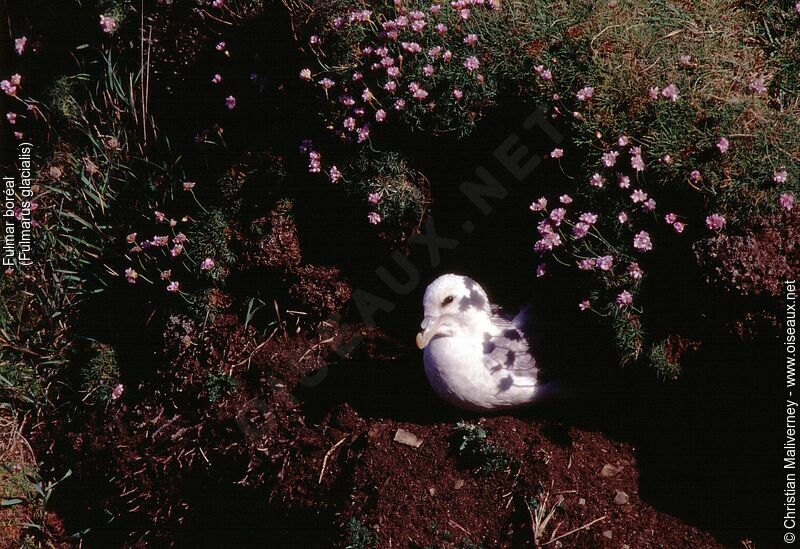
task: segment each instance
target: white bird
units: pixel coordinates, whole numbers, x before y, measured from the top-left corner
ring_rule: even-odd
[[[529,349],[529,342],[523,329],[524,312],[512,318],[504,315],[500,307],[491,304],[485,292],[478,283],[467,277],[454,274],[444,274],[427,286],[423,299],[424,319],[416,339],[417,346],[423,350],[424,364],[427,378],[438,395],[455,406],[472,411],[488,411],[525,405],[537,399],[542,392],[537,364]]]

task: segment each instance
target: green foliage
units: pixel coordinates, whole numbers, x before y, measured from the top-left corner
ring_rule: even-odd
[[[453,431],[452,443],[453,451],[470,466],[478,467],[479,472],[484,474],[504,470],[513,465],[513,461],[506,456],[502,448],[488,442],[486,432],[482,426],[459,421]]]
[[[367,549],[378,546],[379,537],[371,528],[361,523],[357,518],[351,518],[348,524],[348,529],[349,537],[347,549]]]
[[[422,174],[412,168],[406,158],[397,153],[363,151],[345,170],[345,178],[342,183],[348,193],[362,200],[373,194],[379,196],[379,202],[371,207],[381,215],[383,223],[406,230],[410,234],[419,226],[430,200],[427,180]]]
[[[651,348],[650,355],[650,362],[657,376],[663,380],[673,380],[677,379],[681,371],[680,365],[672,362],[665,352],[666,342],[662,341]]]
[[[119,383],[120,376],[115,351],[111,346],[92,341],[87,351],[79,360],[86,360],[81,369],[81,392],[85,394],[84,401],[91,403],[107,404],[111,401],[114,389]]]
[[[237,384],[236,380],[229,375],[222,372],[218,373],[207,371],[205,381],[205,388],[208,398],[211,402],[215,402],[226,396],[231,395],[236,388]]]
[[[224,279],[227,273],[227,269],[235,263],[236,257],[230,247],[232,219],[224,210],[215,208],[204,212],[199,216],[188,231],[188,236],[191,247],[192,260],[198,264],[205,258],[210,257],[215,261],[215,267],[208,272],[212,279],[219,281]]]

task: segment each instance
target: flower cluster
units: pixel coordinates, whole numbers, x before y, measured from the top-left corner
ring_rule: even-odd
[[[369,140],[371,126],[395,118],[417,125],[427,123],[450,125],[453,113],[467,116],[476,105],[483,102],[489,90],[483,68],[487,61],[486,54],[481,47],[480,23],[475,17],[500,10],[500,2],[479,0],[458,0],[445,4],[414,2],[396,2],[393,8],[360,9],[333,16],[320,34],[315,34],[308,40],[313,52],[319,53],[321,47],[338,40],[345,40],[353,54],[339,65],[349,68],[315,74],[311,68],[303,68],[299,74],[300,79],[317,85],[328,100],[332,119],[330,124],[341,139],[360,143]],[[331,66],[326,59],[325,67]]]

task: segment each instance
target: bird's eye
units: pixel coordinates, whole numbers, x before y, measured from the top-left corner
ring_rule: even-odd
[[[449,296],[445,298],[442,303],[442,306],[444,306],[448,305],[454,301],[454,296]]]

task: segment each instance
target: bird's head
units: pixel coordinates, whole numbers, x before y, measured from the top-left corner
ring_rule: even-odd
[[[491,312],[491,307],[485,292],[478,283],[467,277],[454,274],[446,274],[439,277],[428,286],[423,298],[424,318],[421,324],[422,331],[416,337],[417,346],[421,349],[425,348],[435,336],[447,337],[453,335],[458,328],[468,328],[477,324]]]

